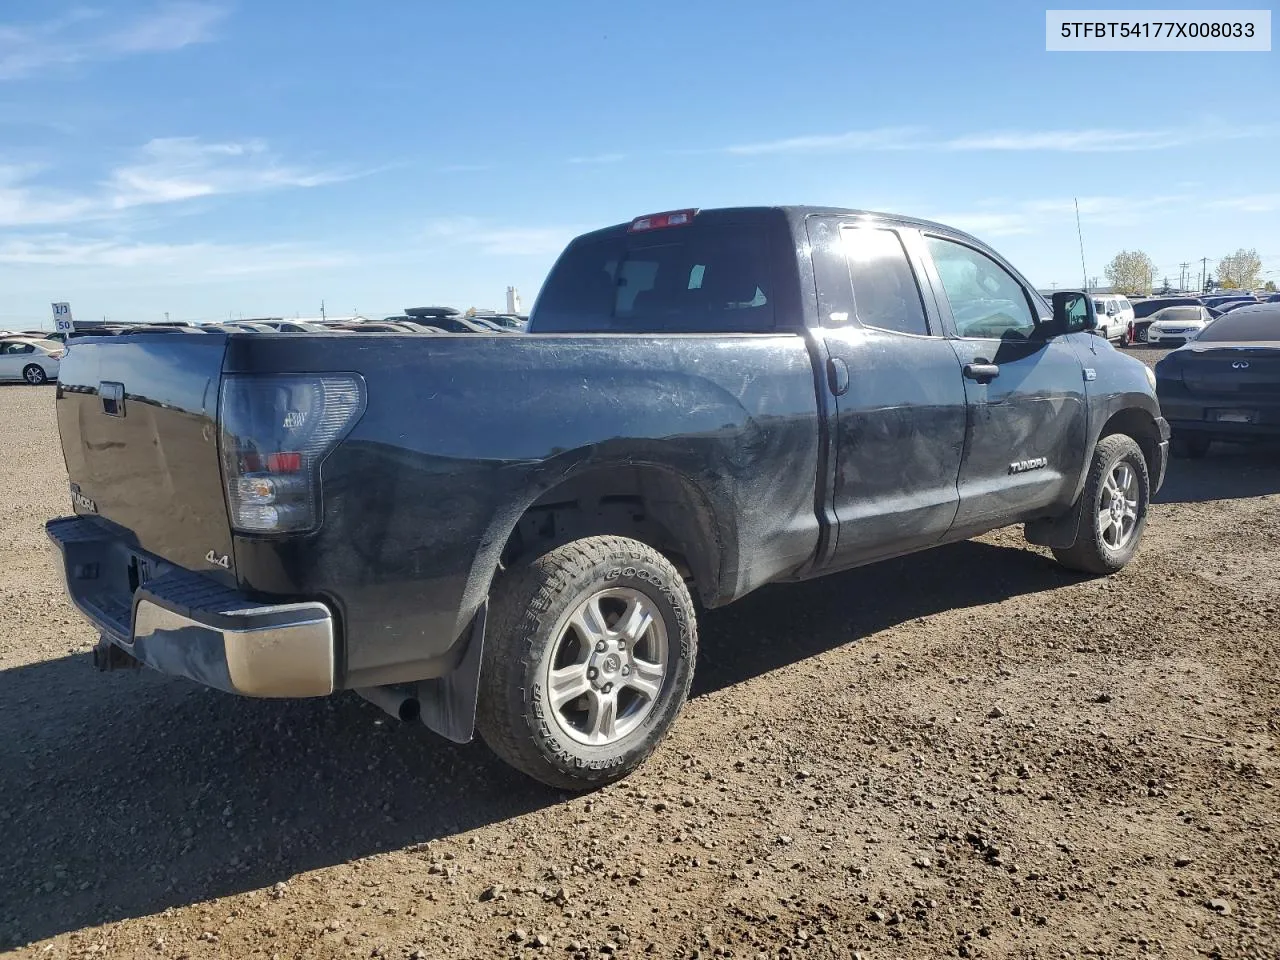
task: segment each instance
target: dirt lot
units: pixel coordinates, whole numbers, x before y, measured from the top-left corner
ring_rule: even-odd
[[[1137,561],[1114,579],[1090,580],[1065,573],[1013,530],[808,584],[770,588],[704,618],[696,693],[669,743],[631,780],[588,797],[569,797],[534,785],[501,765],[478,743],[460,748],[391,721],[353,695],[303,702],[242,701],[150,673],[95,674],[88,653],[94,637],[64,599],[40,525],[69,506],[49,388],[0,387],[0,947],[28,957],[268,958],[359,957],[841,957],[1280,956],[1280,680],[1280,453],[1222,447],[1201,463],[1175,462]]]

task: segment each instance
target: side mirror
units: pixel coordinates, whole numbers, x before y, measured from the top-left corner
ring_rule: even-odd
[[[1085,291],[1055,291],[1052,296],[1053,315],[1051,321],[1042,328],[1043,335],[1050,337],[1073,333],[1097,330],[1097,316],[1091,297]]]

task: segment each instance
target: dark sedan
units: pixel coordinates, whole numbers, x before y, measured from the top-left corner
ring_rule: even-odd
[[[1172,429],[1172,450],[1175,455],[1195,458],[1205,456],[1213,439],[1247,440],[1280,438],[1280,304],[1268,303],[1245,306],[1213,321],[1194,340],[1169,354],[1156,365],[1157,390],[1162,410]]]

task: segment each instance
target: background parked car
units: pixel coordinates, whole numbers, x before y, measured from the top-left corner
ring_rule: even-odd
[[[515,314],[478,314],[474,319],[488,321],[514,332],[523,332],[527,326],[528,317]]]
[[[1236,300],[1219,304],[1216,308],[1220,316],[1226,314],[1240,308],[1256,305],[1258,301],[1252,300]]]
[[[0,381],[24,381],[33,385],[39,385],[57,378],[61,359],[64,353],[63,345],[53,340],[10,337],[0,341]]]
[[[1169,346],[1181,346],[1197,335],[1214,319],[1209,310],[1203,306],[1187,306],[1166,307],[1153,314],[1147,332],[1147,342],[1152,345]]]
[[[1205,306],[1213,308],[1219,308],[1227,303],[1240,302],[1256,303],[1258,299],[1250,293],[1242,292],[1232,294],[1225,294],[1203,297],[1202,302]]]
[[[1210,324],[1194,341],[1163,358],[1156,366],[1157,390],[1162,410],[1172,426],[1172,452],[1183,457],[1204,457],[1214,439],[1250,440],[1280,437],[1280,302],[1251,305],[1232,312]]]
[[[1125,336],[1130,322],[1134,320],[1134,310],[1129,300],[1121,294],[1095,295],[1094,303],[1098,324],[1097,331],[1109,340],[1119,340]]]
[[[1184,296],[1156,297],[1132,302],[1134,317],[1125,336],[1126,343],[1145,343],[1147,339],[1147,332],[1153,315],[1159,310],[1172,306],[1203,306],[1200,297]]]

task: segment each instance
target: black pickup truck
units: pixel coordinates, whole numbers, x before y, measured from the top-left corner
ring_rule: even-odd
[[[497,754],[544,783],[579,790],[623,777],[651,754],[688,695],[698,646],[694,605],[722,606],[769,582],[802,580],[1016,524],[1070,568],[1106,575],[1132,558],[1166,467],[1168,435],[1148,368],[1096,337],[1090,297],[1061,291],[1048,303],[1004,260],[976,239],[936,223],[833,208],[784,207],[676,211],[643,217],[574,239],[549,274],[524,335],[337,334],[162,336],[139,334],[75,341],[62,362],[56,406],[76,516],[49,521],[73,601],[104,635],[95,657],[102,667],[143,664],[236,694],[307,698],[347,689],[461,743],[478,731]]]

